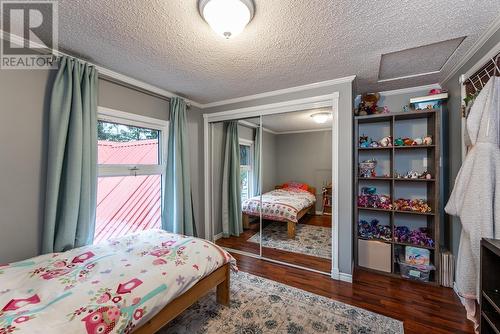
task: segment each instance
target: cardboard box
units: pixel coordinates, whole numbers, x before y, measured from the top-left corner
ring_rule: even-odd
[[[359,239],[358,242],[358,265],[362,267],[381,271],[390,273],[391,271],[392,258],[391,251],[391,245],[383,242],[370,240],[363,240]]]

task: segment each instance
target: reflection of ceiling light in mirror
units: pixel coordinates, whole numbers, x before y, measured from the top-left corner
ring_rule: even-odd
[[[321,113],[316,113],[311,115],[311,117],[315,122],[319,124],[323,124],[327,122],[331,117],[331,113],[327,112],[319,112]]]
[[[228,39],[237,35],[242,32],[246,25],[250,22],[253,17],[255,9],[253,0],[199,0],[199,11],[202,16],[216,33]]]

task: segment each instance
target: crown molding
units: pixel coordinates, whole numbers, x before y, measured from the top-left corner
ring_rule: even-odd
[[[420,86],[411,87],[399,89],[379,92],[380,95],[387,96],[398,95],[417,92],[419,91],[435,89],[440,89],[442,88],[440,84],[439,83],[435,83],[435,84],[424,85]]]
[[[461,84],[471,77],[474,74],[482,68],[486,63],[490,61],[499,53],[500,53],[500,42],[499,42],[489,51],[475,64],[468,70],[460,76],[459,81]]]
[[[312,89],[325,87],[337,84],[346,83],[350,83],[354,81],[356,77],[355,75],[351,76],[335,79],[319,82],[298,86],[272,91],[257,94],[219,101],[203,104],[201,106],[202,109],[210,108],[215,107],[249,101],[269,97],[280,95],[308,90]]]
[[[452,78],[479,50],[480,48],[484,46],[486,42],[490,39],[497,30],[500,29],[500,16],[499,14],[489,27],[473,45],[456,65],[452,67],[450,71],[440,83],[442,86]]]
[[[109,78],[123,83],[167,98],[180,97],[184,99],[187,104],[201,109],[202,105],[195,101],[191,100],[158,87],[125,75],[111,70],[85,60],[83,60],[96,68],[100,76]],[[0,28],[0,39],[4,39],[4,35],[11,43],[18,45],[24,45],[25,39],[22,37],[5,31]],[[78,59],[79,58],[57,50],[51,50],[51,53],[55,56],[65,56]],[[43,46],[39,44],[31,42],[31,44],[39,48],[43,48]]]

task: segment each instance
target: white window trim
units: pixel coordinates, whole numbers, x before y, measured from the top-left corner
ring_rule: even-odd
[[[239,138],[239,145],[249,146],[250,148],[250,155],[249,160],[250,158],[250,164],[248,168],[249,178],[249,183],[248,187],[249,191],[248,198],[252,198],[254,196],[253,181],[254,156],[253,158],[254,151],[254,141],[243,138]],[[240,163],[240,171],[242,167],[243,167]]]
[[[104,121],[146,128],[160,131],[160,160],[158,165],[124,165],[98,165],[98,177],[125,176],[154,175],[165,174],[167,158],[168,138],[168,128],[169,122],[167,121],[112,109],[99,106],[97,112],[98,121]]]

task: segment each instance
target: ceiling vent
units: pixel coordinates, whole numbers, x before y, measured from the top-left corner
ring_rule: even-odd
[[[385,54],[382,54],[379,72],[379,82],[389,81],[425,75],[430,74],[439,73],[445,64],[466,37],[462,37],[399,51]]]

